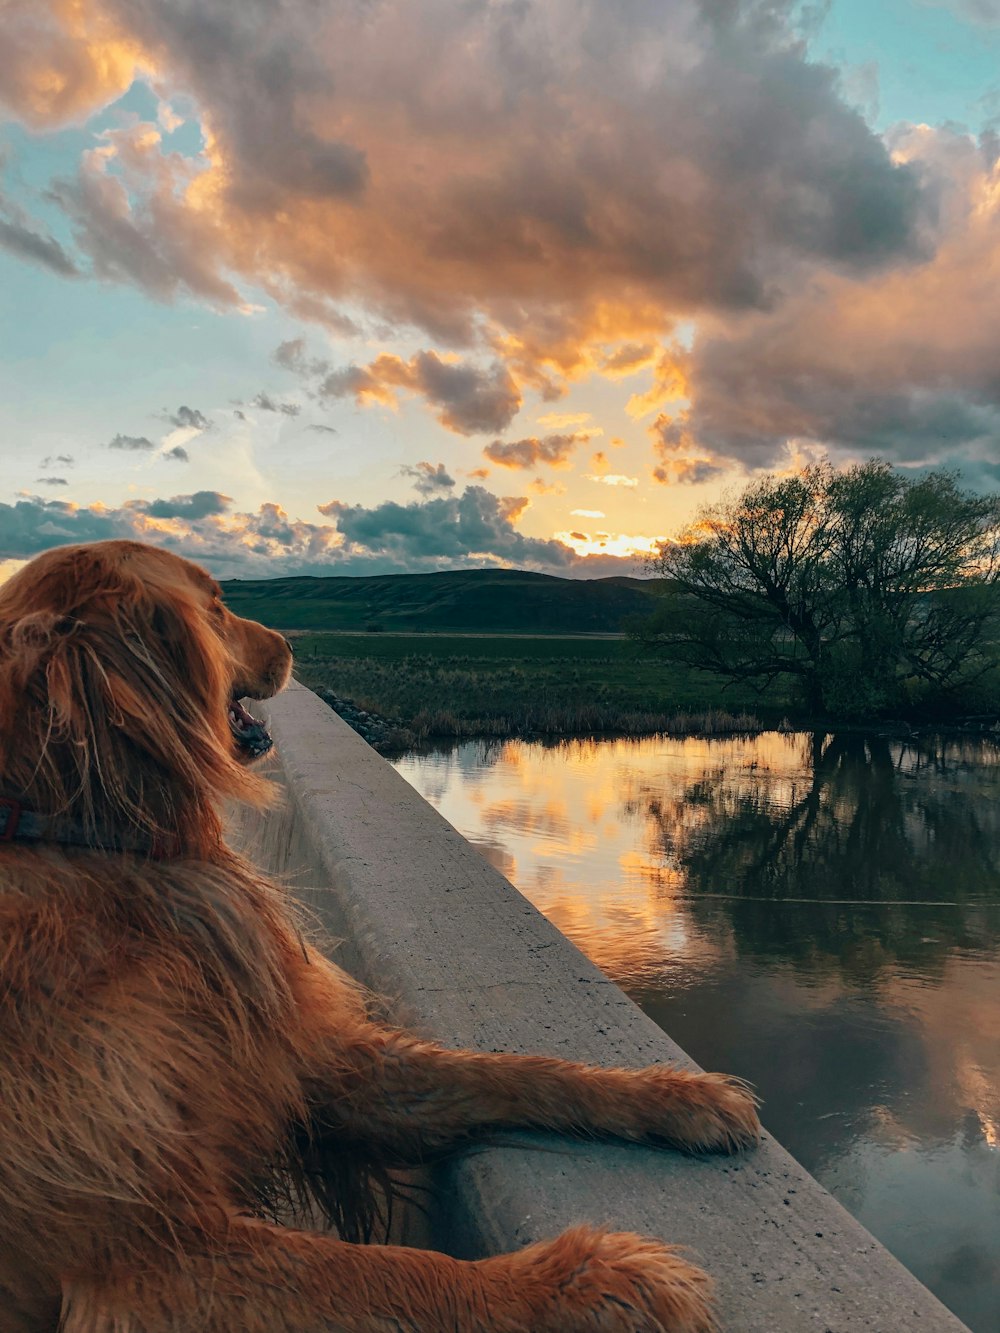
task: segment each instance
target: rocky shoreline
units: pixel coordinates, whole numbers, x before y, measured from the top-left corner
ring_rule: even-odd
[[[313,691],[322,699],[350,726],[377,751],[401,751],[413,744],[416,737],[400,720],[385,717],[376,713],[361,709],[352,700],[339,697],[334,691],[327,687],[320,686]]]

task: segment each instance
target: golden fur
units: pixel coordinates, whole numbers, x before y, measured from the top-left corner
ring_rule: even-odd
[[[349,1242],[368,1215],[363,1175],[371,1167],[421,1162],[481,1129],[524,1124],[723,1150],[753,1141],[758,1129],[752,1095],[736,1080],[657,1067],[632,1071],[589,1068],[553,1059],[448,1051],[372,1020],[355,983],[302,941],[282,890],[225,847],[219,814],[223,800],[267,801],[267,786],[244,764],[226,716],[231,696],[269,697],[288,680],[291,653],[279,635],[227,613],[208,574],[176,556],[124,540],[49,551],[0,587],[0,796],[89,830],[90,848],[45,842],[0,842],[0,1330],[4,1333],[490,1333],[696,1333],[711,1328],[708,1278],[660,1241],[581,1228],[515,1253],[473,1263],[430,1252]],[[291,1180],[290,1202],[319,1202],[340,1224],[340,1235],[292,1229],[267,1220],[267,1200]],[[123,834],[144,851],[112,850]]]

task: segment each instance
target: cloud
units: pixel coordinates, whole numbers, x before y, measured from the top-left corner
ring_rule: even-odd
[[[138,437],[118,433],[106,446],[111,449],[134,451],[150,451],[155,447],[152,441],[147,437],[142,436]]]
[[[0,63],[0,100],[36,129],[73,122],[126,92],[142,58],[138,47],[115,22],[108,7],[83,0],[73,5],[42,4],[35,0],[4,0],[4,58]]]
[[[543,464],[559,467],[568,466],[573,452],[578,444],[589,439],[589,434],[554,434],[541,438],[531,437],[509,442],[495,440],[483,450],[484,456],[505,468],[520,469],[531,469]]]
[[[600,484],[631,489],[638,487],[638,478],[622,474],[591,474],[585,474],[585,479]]]
[[[571,511],[572,515],[576,516],[592,518],[603,518],[606,516],[604,511],[585,509],[575,509]]]
[[[264,577],[273,573],[274,558],[283,558],[290,567],[309,563],[337,540],[332,530],[290,523],[277,506],[264,504],[257,514],[228,514],[229,499],[217,492],[204,491],[167,500],[129,501],[117,509],[98,504],[84,508],[68,502],[28,497],[11,504],[0,503],[0,559],[23,559],[54,546],[124,537],[154,543],[209,564],[218,574],[257,572]]]
[[[48,192],[70,222],[75,248],[61,247],[66,263],[169,301],[187,296],[217,308],[248,310],[247,289],[342,334],[407,338],[408,358],[386,354],[365,365],[334,365],[293,338],[276,349],[275,362],[334,397],[394,406],[405,392],[423,398],[446,428],[462,435],[505,433],[529,389],[555,400],[574,377],[653,374],[629,406],[639,418],[667,412],[686,442],[682,453],[661,438],[656,462],[665,480],[702,478],[723,461],[758,468],[785,457],[790,442],[827,444],[846,456],[879,452],[912,465],[952,458],[985,479],[1000,425],[997,379],[996,141],[915,127],[878,136],[850,100],[871,105],[878,85],[871,67],[842,74],[810,57],[794,0],[548,1],[544,4],[384,0],[374,6],[286,0],[280,24],[253,24],[232,0],[168,5],[151,0],[8,0],[0,98],[35,129],[67,124],[116,99],[136,75],[154,82],[159,100],[186,99],[206,145],[195,157],[173,151],[161,125],[134,119],[97,129],[94,142]],[[998,0],[947,0],[955,14],[984,24],[996,22]],[[35,224],[12,216],[6,225],[31,231],[39,263],[62,261]],[[424,341],[443,350],[408,354]]]
[[[54,476],[36,478],[36,484],[40,484],[52,487],[59,486],[68,486],[69,482],[65,478]]]
[[[457,434],[470,435],[505,429],[521,406],[521,395],[507,368],[497,362],[487,368],[471,364],[442,360],[434,351],[420,351],[407,362],[398,356],[383,354],[367,366],[350,366],[329,371],[318,385],[320,395],[335,398],[352,397],[360,404],[372,401],[394,406],[398,388],[413,392],[438,409],[437,418],[442,425]]]
[[[973,141],[948,131],[920,127],[897,134],[894,151],[910,160],[934,163],[942,186],[939,204],[947,234],[932,262],[858,279],[846,274],[820,274],[776,309],[700,335],[689,350],[675,353],[691,406],[657,422],[661,446],[709,458],[735,460],[750,468],[774,466],[792,443],[798,449],[821,446],[836,459],[879,455],[907,465],[952,463],[971,476],[987,476],[982,464],[995,460],[1000,428],[1000,382],[995,351],[1000,342],[1000,270],[996,261],[1000,206],[1000,166],[987,160]]]
[[[884,144],[842,98],[835,70],[810,60],[795,28],[793,0],[689,0],[610,7],[602,0],[550,0],[545,4],[458,4],[453,0],[316,7],[312,0],[287,0],[280,24],[251,23],[231,0],[172,6],[149,0],[8,0],[16,16],[0,96],[33,125],[59,125],[117,97],[137,72],[154,68],[162,97],[188,96],[206,131],[206,150],[195,160],[169,150],[161,126],[145,122],[109,129],[54,191],[98,277],[137,284],[160,300],[187,293],[216,306],[242,306],[241,284],[259,287],[296,314],[356,328],[342,305],[395,329],[418,329],[442,345],[492,348],[524,379],[557,394],[561,378],[590,367],[620,374],[680,316],[772,309],[813,265],[857,274],[922,254],[930,215],[920,172],[892,159]]]
[[[403,566],[430,560],[509,562],[518,565],[561,567],[571,563],[572,553],[562,542],[526,537],[515,529],[514,523],[527,504],[525,497],[498,497],[478,486],[470,486],[459,496],[402,505],[389,501],[371,508],[334,501],[319,507],[322,514],[333,518],[349,552],[363,552],[389,558]]]
[[[727,461],[700,448],[688,426],[690,414],[685,412],[673,417],[662,413],[650,428],[659,462],[653,471],[653,478],[662,484],[684,484],[697,485],[717,478],[727,471]]]
[[[127,507],[133,511],[153,518],[194,520],[225,513],[230,505],[230,498],[216,491],[199,491],[192,494],[176,496],[168,500],[140,501],[128,502]]]
[[[337,435],[339,432],[335,427],[321,423],[310,423],[305,428],[306,430],[324,434]]]
[[[307,355],[305,338],[296,338],[281,342],[272,355],[272,360],[282,368],[303,376],[322,376],[330,370],[329,360]]]
[[[655,343],[631,343],[622,346],[605,357],[602,363],[602,370],[609,378],[623,378],[634,374],[652,364],[656,359],[658,348]]]
[[[200,176],[208,170],[203,162],[160,151],[161,133],[157,126],[141,122],[99,132],[100,145],[85,151],[75,177],[54,179],[47,197],[61,208],[70,221],[77,249],[89,258],[93,277],[135,285],[160,301],[171,301],[183,293],[199,298],[215,308],[243,308],[245,304],[237,288],[224,276],[204,234],[205,217],[186,203]]]
[[[157,106],[157,121],[166,134],[172,134],[185,123],[186,117],[178,113],[168,102],[161,100]]]
[[[453,489],[457,483],[447,472],[443,463],[435,465],[422,460],[414,466],[405,465],[400,469],[401,475],[410,476],[414,481],[414,488],[419,494],[430,495]]]
[[[9,218],[0,217],[0,246],[19,258],[38,264],[63,277],[77,277],[81,274],[76,264],[55,238],[31,227],[25,220],[16,220]],[[0,209],[5,205],[0,196]]]
[[[265,391],[260,391],[251,401],[251,405],[263,411],[282,414],[292,417],[299,415],[301,411],[301,406],[297,404],[288,402],[280,402],[271,398]]]
[[[66,454],[60,454],[54,456],[50,455],[39,462],[39,468],[46,469],[57,463],[71,468],[75,462],[74,457]]]
[[[176,445],[163,453],[163,458],[177,461],[186,462],[190,462],[190,457],[186,449],[179,445]]]
[[[273,577],[279,573],[393,573],[490,566],[528,567],[572,577],[597,577],[636,572],[632,538],[619,554],[578,553],[564,541],[525,537],[514,526],[528,504],[526,497],[498,497],[479,487],[469,487],[459,496],[436,497],[405,505],[386,503],[369,508],[333,501],[318,508],[332,523],[311,523],[290,517],[277,503],[263,503],[255,513],[234,513],[227,497],[212,490],[152,501],[130,500],[117,509],[97,504],[85,508],[68,502],[26,496],[13,504],[0,503],[0,559],[24,559],[52,546],[122,537],[152,542],[204,563],[218,577]]]
[[[205,415],[198,409],[189,407],[185,405],[181,405],[175,414],[167,415],[167,419],[175,428],[192,429],[202,431],[209,428],[211,423]]]

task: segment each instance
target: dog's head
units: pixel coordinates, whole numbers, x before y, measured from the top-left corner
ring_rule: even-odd
[[[0,588],[0,794],[21,799],[39,811],[85,821],[99,843],[103,835],[131,829],[173,849],[201,855],[219,839],[218,805],[225,797],[258,802],[266,799],[267,784],[248,770],[249,761],[269,748],[270,740],[238,700],[269,698],[286,684],[292,663],[288,644],[279,634],[233,615],[223,605],[218,584],[200,567],[169,552],[127,540],[55,549],[37,557]]]

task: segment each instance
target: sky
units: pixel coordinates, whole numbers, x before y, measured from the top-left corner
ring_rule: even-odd
[[[119,536],[150,540],[197,559],[221,577],[412,572],[505,565],[577,578],[642,573],[646,553],[759,473],[883,457],[909,473],[954,467],[970,490],[1000,489],[1000,0],[420,0],[4,0],[0,31],[0,574],[49,545]]]

